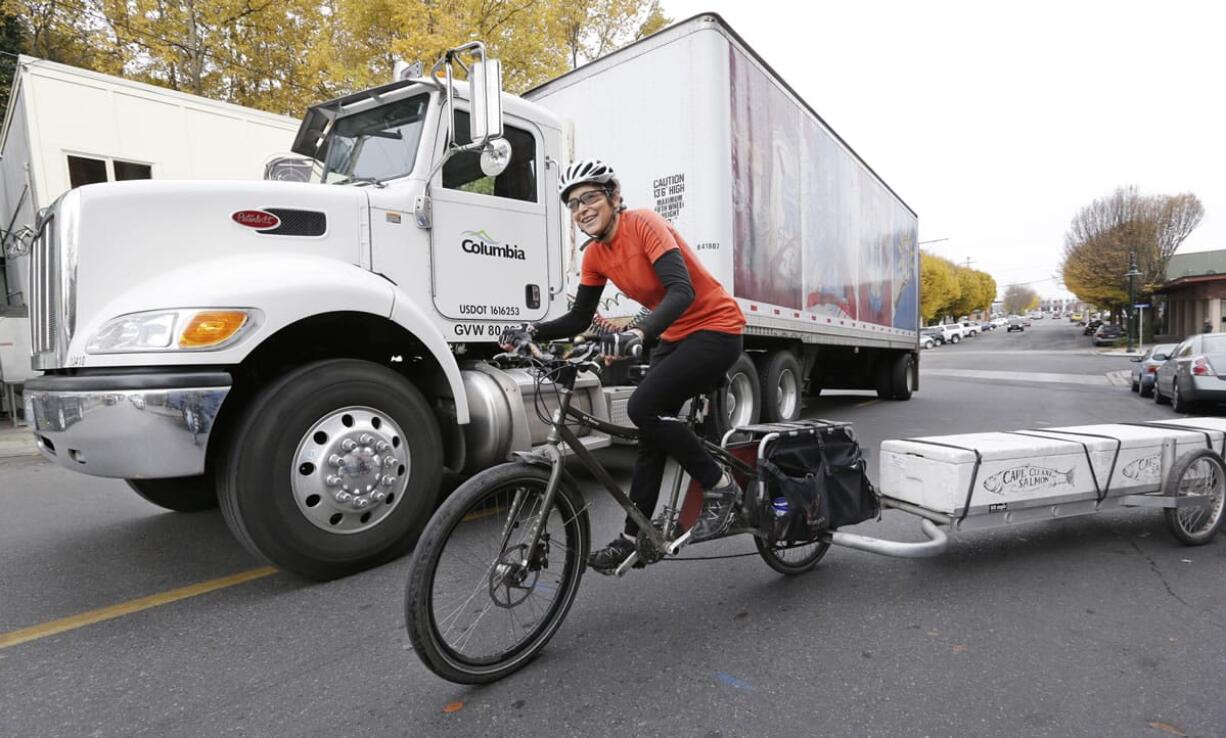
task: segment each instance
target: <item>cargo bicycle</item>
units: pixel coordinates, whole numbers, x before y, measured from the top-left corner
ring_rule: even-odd
[[[427,667],[446,680],[472,684],[494,681],[516,671],[537,655],[559,628],[577,594],[591,543],[588,506],[563,461],[572,453],[640,527],[636,550],[613,574],[619,576],[676,555],[690,543],[691,529],[701,503],[701,488],[670,458],[664,474],[660,498],[664,503],[654,522],[641,512],[595,456],[579,441],[574,423],[633,442],[638,436],[637,428],[609,423],[573,405],[575,380],[581,373],[601,371],[598,349],[589,343],[558,359],[528,343],[532,357],[505,353],[494,360],[509,366],[529,362],[538,370],[538,383],[551,385],[558,402],[547,420],[552,430],[546,443],[530,452],[515,453],[513,460],[479,473],[460,486],[433,515],[422,535],[411,561],[406,598],[406,625],[415,650]],[[699,432],[708,451],[732,472],[745,493],[731,527],[723,536],[752,533],[758,554],[773,570],[793,576],[813,569],[831,545],[821,526],[805,525],[801,511],[789,518],[779,513],[787,498],[764,500],[761,486],[752,484],[758,472],[753,462],[785,437],[816,433],[822,424],[780,424],[719,429],[726,386],[697,394],[683,408],[684,421]],[[799,519],[800,529],[779,530]]]
[[[1226,421],[1194,419],[1183,424],[1158,422],[982,434],[999,444],[1005,439],[1067,446],[1083,463],[1092,486],[1079,494],[1043,497],[1009,505],[978,502],[984,492],[1012,472],[958,435],[883,442],[883,472],[906,458],[925,464],[962,457],[969,478],[936,485],[946,501],[916,501],[904,485],[884,474],[880,495],[869,483],[849,424],[822,420],[719,428],[725,387],[690,399],[684,421],[705,431],[704,446],[732,471],[744,493],[733,525],[724,536],[751,534],[759,556],[776,571],[793,576],[813,569],[833,544],[900,559],[936,556],[948,548],[948,531],[973,531],[1131,508],[1163,509],[1170,532],[1184,545],[1202,545],[1216,538],[1226,516]],[[514,460],[476,475],[458,488],[431,518],[412,557],[405,603],[407,628],[417,656],[441,678],[471,685],[496,681],[523,667],[545,647],[565,618],[577,594],[590,545],[588,506],[563,462],[572,453],[640,527],[636,551],[614,574],[674,558],[690,543],[689,529],[701,504],[701,489],[670,460],[662,482],[660,511],[653,522],[642,514],[578,437],[572,422],[633,442],[637,429],[612,424],[572,406],[575,379],[583,372],[600,370],[594,345],[557,359],[538,350],[532,359],[506,355],[495,361],[530,361],[556,393],[548,442],[532,451],[514,454]],[[856,483],[876,504],[917,518],[926,541],[886,540],[837,530],[838,526],[868,519],[863,510],[840,511],[834,501],[856,499]],[[793,487],[844,475],[851,483],[817,495],[816,505]],[[1143,438],[1165,432],[1158,455],[1131,447],[1119,438],[1130,427]],[[1145,480],[1121,487],[1132,466],[1152,471]],[[816,448],[817,461],[803,457]]]

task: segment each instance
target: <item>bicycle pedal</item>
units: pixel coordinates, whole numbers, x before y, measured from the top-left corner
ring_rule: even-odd
[[[629,555],[616,569],[609,573],[619,577],[623,576],[637,563],[639,558],[637,551]]]

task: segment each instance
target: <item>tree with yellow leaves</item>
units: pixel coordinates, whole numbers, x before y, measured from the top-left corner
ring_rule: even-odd
[[[311,103],[389,82],[396,59],[419,60],[429,67],[446,49],[475,40],[485,41],[492,56],[503,61],[505,89],[516,94],[668,25],[656,0],[297,0],[0,0],[2,10],[22,23],[28,53],[234,103],[297,116]]]

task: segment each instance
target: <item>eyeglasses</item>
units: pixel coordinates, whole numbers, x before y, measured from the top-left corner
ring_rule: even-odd
[[[608,190],[601,189],[599,190],[590,190],[574,198],[567,200],[565,204],[571,212],[575,212],[583,205],[591,206],[596,204],[602,198],[608,195]]]

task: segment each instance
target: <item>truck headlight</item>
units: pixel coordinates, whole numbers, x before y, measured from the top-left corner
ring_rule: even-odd
[[[186,309],[182,310],[150,311],[119,316],[105,323],[87,342],[86,351],[91,354],[146,352],[215,350],[232,344],[257,321],[258,311],[251,309]]]

